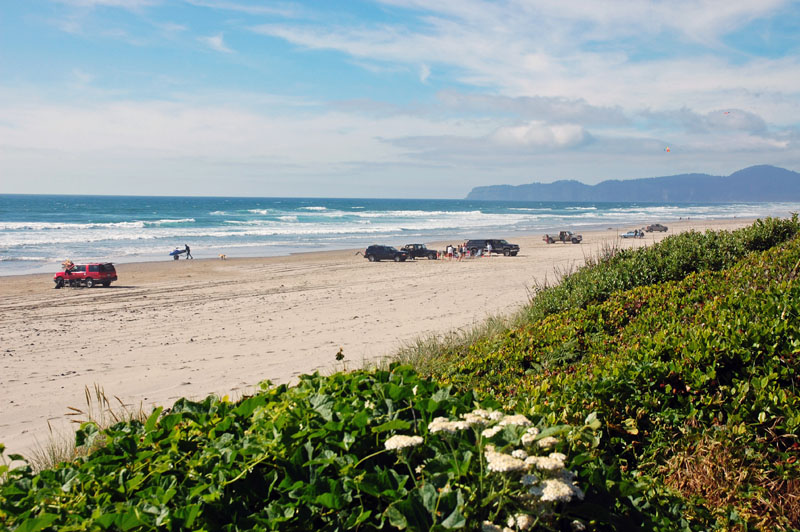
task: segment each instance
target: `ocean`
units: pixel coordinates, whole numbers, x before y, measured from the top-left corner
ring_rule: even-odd
[[[407,243],[451,240],[458,242],[468,238],[505,238],[560,229],[583,230],[617,228],[624,231],[657,222],[666,223],[680,219],[757,218],[771,216],[787,217],[800,210],[800,203],[673,204],[669,203],[586,203],[395,199],[168,197],[29,195],[0,195],[0,276],[57,271],[65,257],[79,262],[98,261],[127,262],[170,260],[169,251],[189,245],[195,258],[207,258],[225,254],[231,257],[286,255],[299,252],[359,248],[375,243],[401,246]]]

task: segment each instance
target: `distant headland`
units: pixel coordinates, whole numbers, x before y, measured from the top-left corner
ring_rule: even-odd
[[[769,165],[747,167],[728,176],[716,176],[698,173],[625,180],[607,180],[594,185],[589,185],[573,180],[561,180],[550,183],[534,183],[514,186],[510,185],[481,186],[473,188],[467,196],[468,200],[523,201],[664,202],[728,203],[733,202],[777,202],[800,201],[800,173]]]

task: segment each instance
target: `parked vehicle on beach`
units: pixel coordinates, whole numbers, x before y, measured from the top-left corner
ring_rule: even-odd
[[[437,251],[433,250],[427,248],[425,244],[407,244],[401,248],[402,251],[406,251],[410,258],[414,259],[419,258],[426,258],[432,260],[437,259]]]
[[[364,257],[371,262],[374,262],[382,260],[392,260],[396,262],[402,262],[408,259],[409,255],[408,252],[399,250],[392,246],[380,245],[371,245],[364,251]]]
[[[466,248],[469,249],[472,256],[477,256],[481,252],[486,252],[490,250],[491,253],[500,254],[507,256],[516,256],[520,249],[518,245],[509,243],[505,240],[501,239],[473,239],[467,241]]]
[[[631,230],[619,236],[622,238],[644,238],[645,235],[643,231],[636,229],[637,230]]]
[[[83,286],[91,288],[97,284],[101,284],[105,287],[110,286],[111,282],[119,280],[113,263],[89,263],[85,264],[74,265],[70,270],[58,272],[54,275],[55,288],[61,288],[66,285],[74,287]]]
[[[669,229],[665,226],[659,223],[655,223],[657,224],[652,224],[645,227],[645,231],[648,232],[665,232]]]
[[[578,234],[575,234],[571,231],[560,231],[558,235],[552,234],[554,235],[545,234],[543,239],[546,243],[551,244],[556,242],[560,242],[564,243],[571,242],[574,244],[579,244],[582,240],[582,235]]]

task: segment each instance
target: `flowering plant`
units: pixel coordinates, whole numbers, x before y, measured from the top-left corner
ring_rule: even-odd
[[[500,411],[498,403],[421,378],[409,367],[394,365],[387,371],[360,371],[329,376],[305,375],[296,386],[265,386],[261,393],[234,404],[211,396],[202,402],[179,400],[168,413],[157,409],[144,424],[136,421],[120,423],[102,432],[89,423],[78,432],[78,443],[91,443],[95,450],[85,457],[37,473],[26,467],[0,471],[0,520],[13,529],[55,529],[280,530],[372,530],[393,528],[411,530],[480,529],[483,523],[498,523],[510,529],[559,529],[581,512],[583,489],[570,469],[571,460],[586,460],[600,423],[593,419],[584,426],[537,426],[525,416]]]

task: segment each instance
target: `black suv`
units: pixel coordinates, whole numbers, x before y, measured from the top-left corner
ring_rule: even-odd
[[[407,252],[396,249],[395,247],[382,245],[371,245],[364,251],[364,257],[371,262],[383,260],[393,260],[397,262],[405,261],[409,256]]]
[[[413,259],[418,258],[426,258],[430,260],[434,260],[437,259],[437,252],[434,250],[428,249],[425,244],[407,244],[401,248],[402,251],[406,251],[408,253],[409,257]]]
[[[516,244],[512,244],[502,239],[474,239],[467,241],[466,246],[470,251],[473,256],[475,256],[481,251],[486,251],[490,243],[491,246],[491,253],[502,254],[506,256],[516,256],[519,251],[519,246]]]

